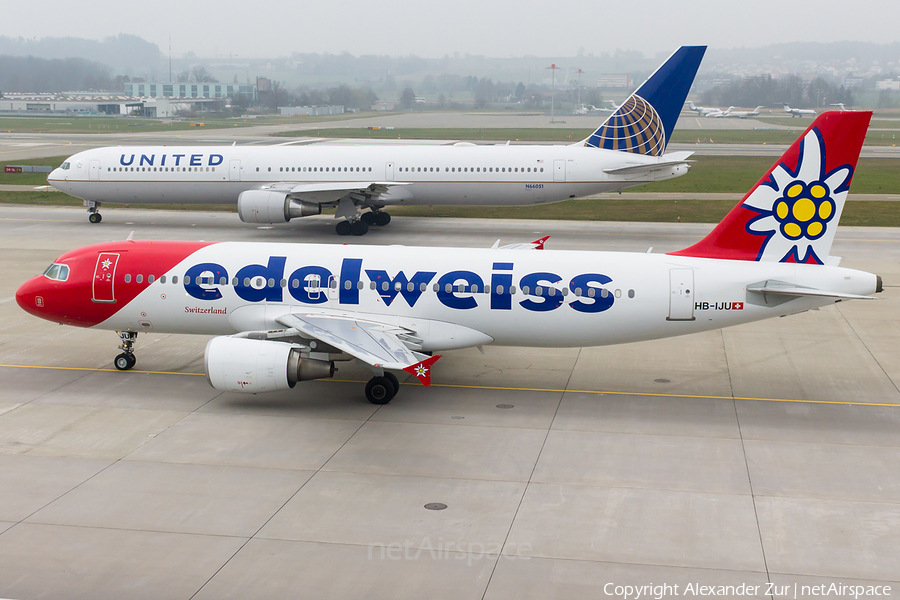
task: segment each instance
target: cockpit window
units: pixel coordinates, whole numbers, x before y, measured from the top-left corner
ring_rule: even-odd
[[[63,170],[69,170],[70,166],[70,163],[68,162],[64,162],[61,166],[60,168]]]
[[[66,281],[69,274],[69,267],[65,265],[53,263],[44,271],[43,275],[49,279],[57,281]]]

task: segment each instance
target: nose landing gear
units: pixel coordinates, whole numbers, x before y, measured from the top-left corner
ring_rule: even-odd
[[[102,216],[99,211],[101,204],[100,202],[87,201],[86,203],[88,207],[87,212],[91,214],[89,214],[89,222],[96,224],[102,222]]]
[[[115,357],[114,364],[117,370],[129,370],[136,365],[136,358],[134,355],[133,346],[137,336],[137,332],[124,331],[117,332],[122,342],[118,349],[124,351]]]

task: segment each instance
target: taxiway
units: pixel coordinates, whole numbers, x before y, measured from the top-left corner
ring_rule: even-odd
[[[698,335],[615,347],[556,350],[490,348],[448,352],[438,365],[432,389],[409,383],[386,407],[371,406],[362,395],[363,369],[341,366],[340,381],[304,382],[290,393],[251,397],[217,392],[202,377],[203,337],[146,334],[137,343],[138,371],[116,372],[111,365],[118,339],[112,333],[55,326],[28,316],[13,301],[16,288],[67,249],[134,233],[135,238],[334,242],[331,220],[317,217],[279,227],[245,226],[234,214],[111,209],[93,226],[78,209],[1,206],[0,219],[0,596],[12,598],[361,598],[601,598],[606,584],[736,584],[865,584],[900,586],[900,434],[900,229],[840,228],[833,248],[846,265],[882,274],[886,288],[878,300],[843,303],[815,312]],[[551,235],[548,248],[666,252],[689,245],[710,230],[708,225],[600,223],[395,218],[389,227],[366,235],[366,244],[487,246]]]

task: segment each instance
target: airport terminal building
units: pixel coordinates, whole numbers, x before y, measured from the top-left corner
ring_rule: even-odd
[[[134,83],[130,82],[125,84],[125,93],[133,97],[168,98],[205,98],[216,99],[233,98],[237,96],[246,96],[255,102],[257,98],[257,84],[230,84],[210,82],[197,83],[185,82],[140,82]]]

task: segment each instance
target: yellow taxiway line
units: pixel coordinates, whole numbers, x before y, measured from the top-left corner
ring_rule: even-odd
[[[900,408],[900,403],[890,403],[777,398],[751,397],[668,393],[654,392],[613,391],[514,387],[432,383],[432,387],[459,389],[467,389],[524,392],[564,393],[572,394],[611,395],[653,397],[756,401],[763,402],[804,403],[834,405],[870,406]],[[13,368],[59,370],[91,372],[122,372],[113,368],[99,368],[27,365],[0,364],[0,368]],[[205,376],[205,373],[131,370],[126,373],[140,374],[165,375]],[[323,381],[339,383],[367,383],[361,380],[345,380],[323,379]],[[419,385],[415,381],[401,382],[401,385]]]

